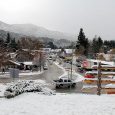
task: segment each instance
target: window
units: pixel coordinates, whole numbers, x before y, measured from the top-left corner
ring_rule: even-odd
[[[67,80],[64,80],[64,82],[67,82]]]
[[[94,65],[97,65],[97,62],[94,62]]]

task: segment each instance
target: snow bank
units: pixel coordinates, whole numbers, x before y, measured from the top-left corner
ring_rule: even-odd
[[[84,80],[84,77],[78,73],[75,72],[75,70],[72,72],[74,79],[76,75],[76,80],[74,81],[79,82],[80,82]],[[59,63],[58,62],[54,62],[57,66],[63,70],[64,74],[63,73],[60,77],[59,75],[59,79],[63,77],[64,76],[68,76],[68,71],[66,71],[64,67],[62,66],[64,65],[59,65]]]
[[[97,88],[97,85],[83,85],[83,88],[81,89],[87,88],[88,89],[93,88]]]
[[[43,94],[50,95],[54,94],[54,92],[48,88],[43,84],[41,82],[29,80],[28,81],[26,80],[22,80],[24,81],[19,81],[11,83],[9,85],[6,89],[4,93],[4,96],[7,98],[11,98],[16,96],[25,92],[42,92]]]
[[[74,75],[78,76],[77,77],[76,81],[79,82],[83,81],[84,79],[84,77],[78,73],[74,72]]]
[[[42,70],[41,72],[39,71],[35,72],[30,72],[20,73],[19,76],[25,76],[32,75],[30,76],[42,74],[43,72]]]
[[[64,65],[59,65],[59,63],[58,62],[54,62],[54,64],[56,64],[59,68],[63,70],[63,71],[65,75],[67,73],[63,66]]]
[[[4,97],[4,92],[7,86],[4,84],[0,84],[0,97]]]
[[[6,73],[0,73],[0,78],[9,78],[10,76],[9,72],[4,72]]]

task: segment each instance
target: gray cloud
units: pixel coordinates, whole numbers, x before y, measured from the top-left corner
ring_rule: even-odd
[[[115,39],[115,31],[114,33],[115,27],[115,22],[114,24],[115,16],[115,1],[113,0],[0,0],[0,20],[7,23],[11,24],[18,23],[31,23],[36,25],[45,27],[49,29],[54,30],[70,33],[78,35],[80,27],[84,28],[84,31],[87,37],[91,39],[96,35],[100,36],[104,39]]]

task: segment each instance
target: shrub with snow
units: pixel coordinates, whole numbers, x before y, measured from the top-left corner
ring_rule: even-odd
[[[51,89],[47,88],[44,84],[37,81],[28,80],[30,81],[25,80],[24,81],[20,81],[14,82],[10,84],[9,85],[6,89],[4,93],[4,96],[7,98],[11,98],[16,96],[25,92],[41,92],[43,94],[50,95],[54,95],[54,93]]]

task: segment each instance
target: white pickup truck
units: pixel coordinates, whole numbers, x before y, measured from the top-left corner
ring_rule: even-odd
[[[63,77],[57,80],[54,80],[54,81],[56,84],[56,88],[75,88],[76,84],[77,83],[73,80],[67,78],[67,77]]]

